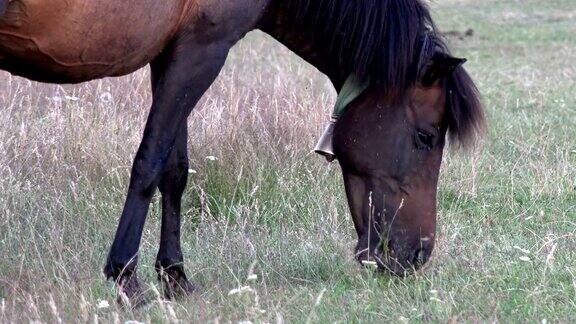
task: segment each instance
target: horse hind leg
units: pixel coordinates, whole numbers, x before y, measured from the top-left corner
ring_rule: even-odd
[[[162,220],[160,245],[156,260],[155,268],[158,274],[158,279],[162,282],[164,290],[164,294],[167,299],[171,299],[191,294],[195,287],[188,281],[184,269],[180,235],[181,223],[181,199],[186,186],[187,181],[189,164],[187,150],[187,126],[185,122],[181,127],[173,150],[161,179],[159,187],[162,197]]]

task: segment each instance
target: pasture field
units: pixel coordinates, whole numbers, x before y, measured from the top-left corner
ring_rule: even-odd
[[[445,157],[439,189],[439,224],[435,254],[423,271],[404,279],[376,274],[355,264],[352,253],[355,237],[337,164],[328,165],[311,151],[336,98],[326,78],[262,33],[252,33],[233,50],[225,69],[190,119],[191,171],[184,199],[183,247],[188,275],[198,287],[196,294],[173,304],[154,298],[159,290],[153,265],[159,239],[159,198],[154,198],[141,247],[140,275],[154,301],[149,306],[129,312],[116,306],[114,284],[104,281],[101,271],[124,200],[132,158],[139,142],[151,98],[147,69],[120,79],[108,79],[75,86],[42,85],[4,74],[0,78],[0,322],[171,322],[427,322],[576,322],[576,5],[573,0],[437,0],[432,3],[436,20],[443,31],[474,29],[474,35],[461,40],[452,36],[450,43],[455,54],[469,58],[467,65],[483,95],[490,127],[479,148],[466,152],[452,151]]]

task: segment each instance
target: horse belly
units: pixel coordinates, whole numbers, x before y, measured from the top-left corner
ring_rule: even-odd
[[[115,76],[130,73],[150,62],[166,45],[177,28],[183,9],[183,0],[20,0],[11,0],[5,14],[0,20],[0,68],[14,74],[38,81],[62,83],[75,83],[108,76]]]

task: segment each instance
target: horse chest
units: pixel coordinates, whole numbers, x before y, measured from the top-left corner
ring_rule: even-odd
[[[127,74],[145,65],[162,50],[172,35],[181,13],[183,0],[154,1],[150,0],[127,0],[121,1],[103,0],[10,0],[5,13],[0,19],[0,69],[37,81],[61,83],[74,83],[107,76]]]

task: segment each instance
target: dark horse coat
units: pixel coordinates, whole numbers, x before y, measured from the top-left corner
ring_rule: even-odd
[[[476,89],[461,65],[462,60],[450,57],[434,26],[427,7],[419,0],[63,0],[0,0],[0,69],[37,81],[60,83],[73,83],[130,73],[148,64],[151,68],[153,101],[140,146],[134,160],[127,196],[118,227],[104,270],[106,276],[117,281],[122,295],[135,302],[141,291],[136,275],[137,256],[142,232],[151,198],[158,188],[162,195],[162,231],[156,267],[169,295],[191,292],[192,288],[185,275],[180,240],[180,220],[181,198],[187,179],[187,118],[200,98],[218,75],[231,47],[249,31],[259,29],[271,35],[328,76],[338,91],[351,73],[370,82],[370,86],[352,103],[334,131],[335,150],[342,167],[348,200],[358,236],[357,258],[361,261],[371,261],[398,274],[417,268],[427,260],[433,248],[436,219],[436,189],[445,136],[449,132],[452,138],[467,141],[482,124],[482,113]]]

